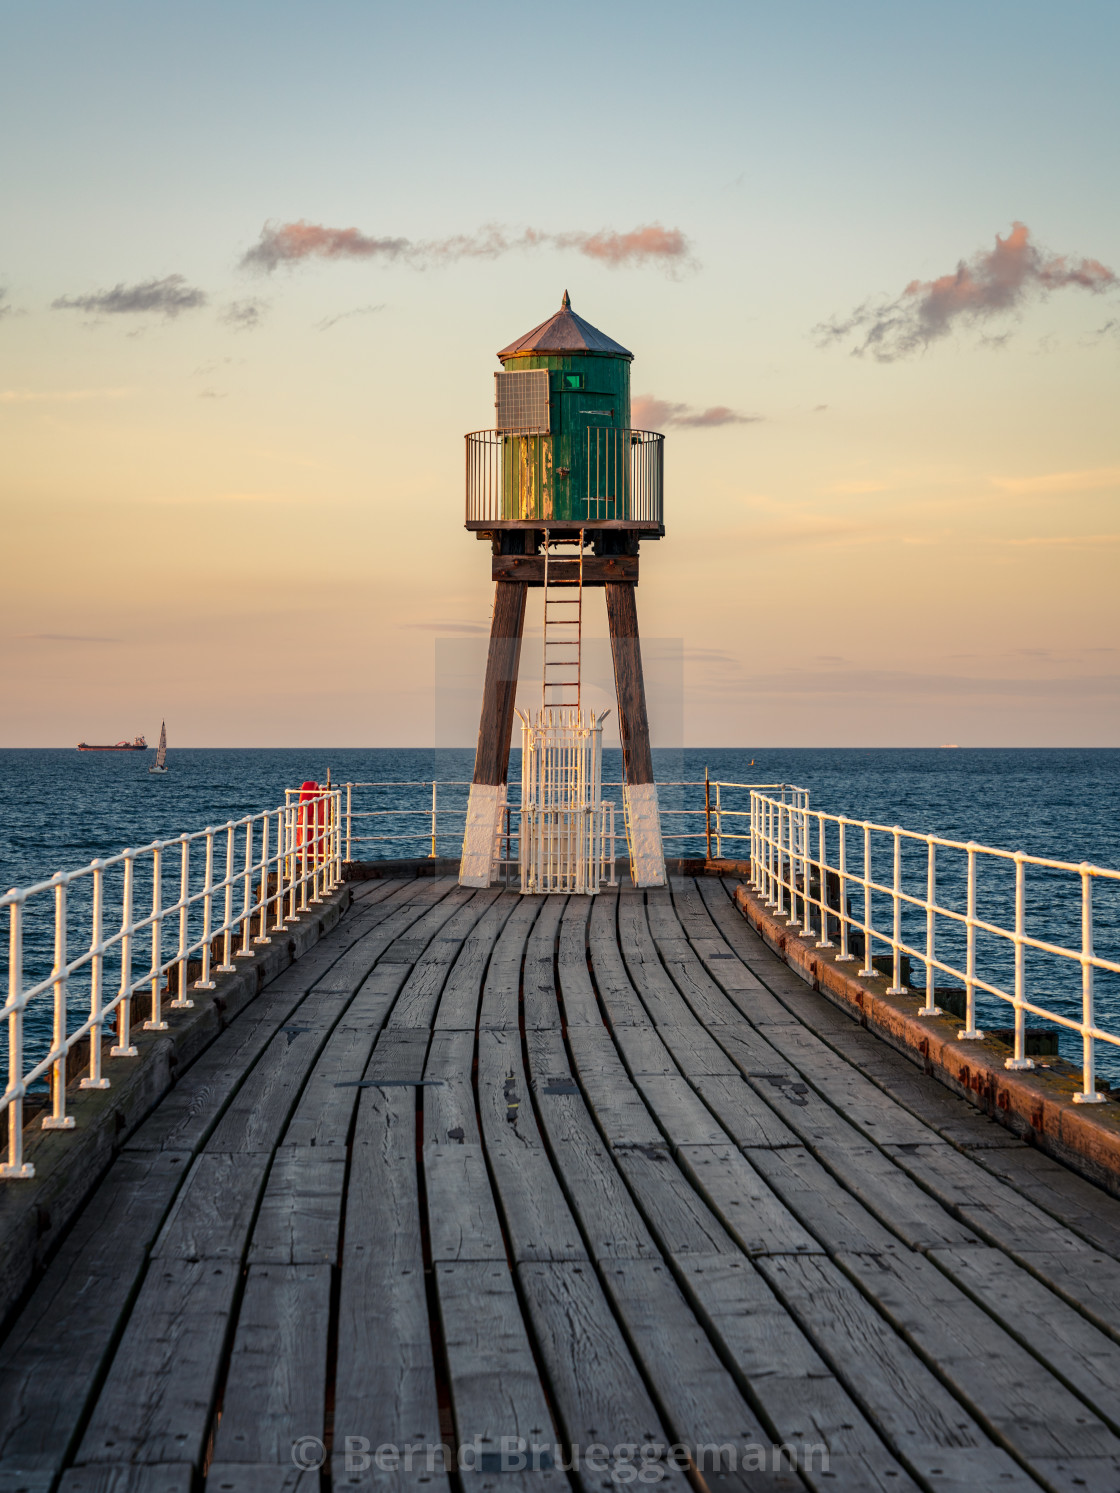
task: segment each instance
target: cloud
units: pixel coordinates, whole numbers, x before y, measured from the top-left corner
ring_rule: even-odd
[[[400,630],[419,630],[443,633],[460,633],[490,635],[490,624],[473,621],[451,621],[425,621],[398,623],[396,627]]]
[[[208,297],[201,289],[188,285],[181,274],[173,274],[160,279],[153,279],[129,286],[119,284],[111,290],[83,296],[60,297],[52,302],[52,309],[73,309],[106,314],[142,314],[154,312],[173,319],[183,311],[197,309],[207,304]]]
[[[102,388],[53,391],[39,391],[14,389],[0,390],[0,404],[14,404],[48,402],[80,402],[104,398],[111,399],[126,397],[136,391],[131,388]]]
[[[17,634],[17,640],[24,641],[37,641],[67,643],[111,644],[117,644],[121,642],[120,638],[89,635],[76,635],[47,633]]]
[[[1062,493],[1094,490],[1120,486],[1120,467],[1113,467],[1053,473],[1023,478],[1004,478],[994,477],[990,479],[993,485],[1006,492],[1017,495]]]
[[[660,400],[653,395],[639,395],[634,397],[631,407],[631,420],[636,429],[660,429],[666,426],[693,428],[713,428],[733,424],[758,423],[763,417],[743,414],[724,406],[714,406],[700,411],[684,403]]]
[[[691,265],[689,242],[680,229],[666,229],[656,222],[621,233],[612,230],[551,232],[529,229],[515,235],[496,225],[485,226],[476,233],[455,235],[441,240],[415,241],[396,236],[370,236],[355,228],[333,228],[300,220],[283,224],[266,223],[257,242],[241,257],[241,267],[271,273],[282,265],[292,265],[311,259],[401,262],[416,270],[464,259],[494,259],[516,251],[546,248],[575,251],[613,268],[656,263],[672,272]]]
[[[1027,547],[1055,547],[1112,545],[1120,543],[1120,533],[1107,533],[1103,534],[1035,536],[1009,539],[1007,543],[1014,546]]]
[[[1098,261],[1053,254],[1032,243],[1028,227],[1016,221],[1007,237],[996,236],[995,249],[978,251],[970,260],[960,260],[955,271],[930,281],[913,280],[896,299],[875,304],[865,303],[846,318],[839,318],[813,329],[821,346],[855,337],[854,355],[870,354],[881,362],[889,362],[923,350],[952,331],[958,322],[969,327],[993,317],[1018,311],[1030,298],[1040,299],[1058,289],[1079,288],[1097,294],[1117,287],[1117,275]],[[987,342],[998,345],[1004,338],[988,336]]]
[[[322,320],[316,324],[316,329],[322,332],[328,330],[346,319],[377,313],[385,308],[385,303],[380,303],[361,306]]]
[[[824,489],[826,493],[843,496],[852,495],[870,494],[889,490],[889,484],[880,481],[868,480],[851,480],[832,484]]]
[[[219,315],[221,321],[236,330],[245,331],[255,330],[261,323],[270,305],[267,300],[256,298],[246,298],[233,301],[223,308]]]

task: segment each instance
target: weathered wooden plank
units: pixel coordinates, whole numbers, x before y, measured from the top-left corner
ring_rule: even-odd
[[[1120,1345],[996,1248],[936,1248],[928,1254],[946,1275],[1049,1367],[1116,1431],[1120,1426]]]
[[[312,1468],[304,1469],[293,1466],[289,1457],[288,1465],[257,1465],[242,1463],[212,1463],[208,1470],[206,1485],[208,1493],[318,1493],[320,1483],[318,1470]],[[316,1450],[309,1446],[306,1453],[313,1456]]]
[[[301,997],[290,994],[271,997],[267,988],[196,1060],[140,1127],[129,1138],[124,1149],[128,1153],[159,1151],[192,1152],[199,1149],[258,1058],[281,1027],[294,1019]]]
[[[119,1465],[94,1465],[70,1468],[63,1474],[59,1485],[59,1493],[192,1493],[194,1470],[188,1463],[153,1466]]]
[[[655,1075],[679,1077],[680,1071],[662,1038],[662,1031],[669,1030],[680,1031],[682,1028],[653,1028],[647,1024],[640,1026],[624,1026],[614,1032],[614,1040],[632,1077]]]
[[[778,1147],[796,1145],[799,1139],[776,1113],[737,1072],[732,1076],[719,1075],[698,1077],[693,1080],[697,1092],[712,1112],[725,1132],[741,1147]]]
[[[837,1262],[900,1335],[924,1357],[936,1363],[940,1377],[990,1432],[1029,1465],[1034,1459],[1120,1458],[1120,1440],[1085,1404],[974,1303],[928,1259],[906,1251],[891,1254],[837,1256]],[[869,1322],[876,1314],[869,1309],[863,1316]]]
[[[526,1030],[559,1029],[562,1023],[556,988],[555,964],[561,919],[568,899],[558,894],[545,897],[527,940],[524,957],[522,987],[523,1025]]]
[[[779,1027],[769,1033],[771,1042],[825,1100],[841,1112],[848,1123],[860,1130],[877,1144],[926,1144],[936,1139],[935,1133],[843,1060],[812,1033],[800,1027]]]
[[[412,888],[380,906],[385,914],[317,983],[315,989],[320,992],[352,995],[386,952],[399,940],[404,938],[426,915],[447,898],[460,890],[452,877],[412,882]]]
[[[884,1145],[885,1153],[906,1173],[985,1241],[1013,1253],[1067,1251],[1075,1255],[1086,1251],[1084,1241],[972,1160],[942,1141],[926,1145]]]
[[[663,1139],[644,1102],[634,1086],[608,1033],[602,1028],[576,1026],[568,1030],[567,1037],[581,1086],[596,1120],[609,1144],[613,1146],[643,1144],[658,1145]]]
[[[485,1262],[505,1260],[505,1245],[482,1149],[479,1144],[425,1144],[422,1155],[425,1181],[431,1257],[434,1262]]]
[[[683,1077],[656,1074],[635,1075],[635,1084],[645,1098],[665,1135],[672,1145],[709,1145],[728,1141],[727,1134]]]
[[[474,1030],[477,1023],[482,987],[492,952],[512,912],[522,904],[519,894],[504,890],[498,896],[466,940],[451,969],[443,989],[435,1022],[436,1028]]]
[[[994,1445],[985,1430],[828,1259],[783,1256],[760,1259],[759,1268],[847,1390],[902,1459],[929,1485],[940,1467],[937,1482],[963,1488],[1006,1486],[1025,1491],[1032,1483],[1001,1446]]]
[[[541,1357],[567,1442],[584,1449],[595,1443],[608,1448],[608,1474],[614,1448],[631,1443],[670,1443],[590,1264],[551,1262],[519,1264],[517,1271]],[[669,1470],[659,1486],[677,1490],[687,1486],[679,1473]]]
[[[437,1028],[433,1031],[423,1075],[431,1082],[423,1089],[424,1144],[481,1143],[472,1078],[475,1042],[475,1031],[446,1030]]]
[[[639,1363],[664,1411],[672,1438],[695,1448],[702,1443],[734,1443],[740,1456],[745,1446],[770,1440],[715,1351],[708,1336],[679,1289],[668,1266],[661,1260],[612,1260],[603,1269],[603,1281]]]
[[[1090,1182],[1065,1168],[1036,1148],[1021,1145],[1013,1148],[971,1150],[967,1153],[989,1172],[1014,1189],[1063,1225],[1083,1238],[1096,1249],[1120,1258],[1120,1202]]]
[[[214,1459],[218,1462],[290,1465],[293,1445],[303,1437],[324,1435],[331,1267],[327,1265],[262,1265],[250,1265],[224,1387],[223,1412],[215,1440]]]
[[[738,1247],[681,1171],[666,1145],[615,1146],[613,1156],[663,1254],[675,1256],[723,1254],[738,1254]]]
[[[904,1174],[878,1149],[868,1144],[829,1138],[814,1148],[815,1156],[861,1207],[912,1248],[923,1250],[936,1246],[971,1245],[981,1242],[976,1232],[962,1223]],[[812,1183],[822,1194],[835,1192],[835,1183],[828,1184],[813,1171]]]
[[[249,1265],[294,1266],[332,1264],[337,1261],[346,1159],[344,1146],[283,1146],[275,1154],[253,1230],[248,1257]]]
[[[510,1270],[504,1258],[488,1263],[436,1263],[435,1274],[456,1431],[460,1445],[478,1444],[482,1452],[500,1456],[503,1439],[514,1438],[539,1445],[553,1445],[551,1414],[537,1371]]]
[[[675,912],[670,891],[666,888],[650,892],[647,897],[647,915],[654,944],[666,968],[698,1019],[710,1027],[736,1021],[740,1015],[727,993],[713,977],[687,939]],[[753,989],[754,982],[744,967],[722,943],[713,938],[707,941],[719,945],[711,950],[719,956],[717,967],[721,976],[737,989]]]
[[[77,1462],[189,1463],[199,1468],[206,1448],[211,1417],[239,1274],[237,1264],[219,1260],[199,1261],[164,1259],[154,1262],[145,1277],[78,1450]]]
[[[551,899],[544,897],[521,897],[518,905],[511,913],[494,943],[484,983],[479,1022],[483,1028],[497,1028],[517,1031],[519,1024],[519,1005],[523,962],[527,940],[533,925],[542,908]]]
[[[759,1272],[740,1255],[693,1256],[676,1261],[684,1290],[740,1383],[759,1406],[777,1443],[795,1448],[797,1464],[818,1475],[808,1479],[811,1488],[836,1486],[857,1493],[870,1489],[917,1489],[900,1464],[833,1374]],[[821,1447],[827,1459],[827,1478],[820,1481]]]
[[[656,1257],[657,1250],[571,1074],[567,1070],[567,1054],[559,1032],[545,1031],[527,1034],[531,1080],[541,1123],[568,1202],[577,1218],[594,1259]]]
[[[657,1029],[657,1034],[671,1053],[682,1071],[691,1079],[709,1076],[739,1074],[736,1065],[713,1036],[698,1021],[680,1026],[664,1025]],[[744,1024],[739,1020],[733,1029],[736,1033]],[[725,1030],[722,1026],[719,1030],[721,1039]]]
[[[523,1067],[518,1033],[499,1030],[481,1030],[478,1039],[478,1090],[483,1136],[514,1260],[566,1260],[587,1258],[585,1249],[542,1142],[534,1116]]]
[[[317,1057],[282,1136],[281,1147],[316,1147],[345,1153],[359,1091],[355,1086],[362,1078],[373,1047],[408,971],[407,965],[379,966],[364,982],[359,992],[345,1009]]]
[[[747,1152],[749,1161],[791,1212],[828,1251],[871,1252],[904,1248],[903,1243],[830,1175],[815,1157],[805,1149],[796,1147],[777,1150],[753,1149]]]
[[[602,1026],[603,1019],[590,974],[588,961],[589,919],[597,898],[582,896],[570,898],[565,909],[559,935],[557,957],[560,990],[563,1000],[563,1018],[566,1026],[581,1025]]]
[[[208,1151],[196,1158],[151,1251],[153,1259],[240,1261],[265,1180],[269,1159],[267,1153],[225,1153]]]
[[[617,889],[604,888],[593,900],[588,931],[588,953],[594,973],[594,983],[613,1028],[617,1029],[623,1026],[647,1026],[649,1018],[631,983],[619,943],[618,921],[619,893]]]
[[[497,889],[477,891],[467,896],[421,955],[404,985],[390,1017],[390,1025],[430,1026],[450,969],[475,925],[499,895]]]
[[[338,1315],[335,1420],[336,1435],[365,1437],[374,1448],[384,1443],[440,1444],[441,1435],[424,1273],[417,1170],[415,1090],[395,1087],[362,1089],[357,1113],[346,1204]]]
[[[166,1151],[119,1157],[79,1217],[0,1348],[0,1487],[42,1486],[47,1493],[83,1417],[145,1263],[146,1253],[187,1170],[189,1158]]]
[[[308,997],[273,1037],[223,1113],[207,1143],[208,1149],[227,1152],[273,1151],[293,1109],[303,1085],[329,1033],[341,1015],[342,1008],[337,997],[311,1004],[316,997]]]
[[[821,1246],[802,1226],[741,1152],[729,1145],[689,1146],[678,1147],[678,1155],[682,1169],[744,1252],[750,1255],[823,1252]]]
[[[618,912],[618,933],[628,975],[651,1020],[656,1024],[682,1025],[693,1019],[693,1013],[662,964],[648,926],[643,892],[623,890],[619,895]],[[596,949],[592,943],[592,959],[594,964]]]

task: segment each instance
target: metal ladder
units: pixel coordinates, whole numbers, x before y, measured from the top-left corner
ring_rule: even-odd
[[[584,530],[580,529],[577,581],[550,581],[550,556],[549,533],[545,531],[544,556],[544,612],[542,690],[542,710],[558,707],[579,709],[581,702],[582,576],[583,568]],[[575,587],[575,597],[556,595],[557,591],[569,592]]]

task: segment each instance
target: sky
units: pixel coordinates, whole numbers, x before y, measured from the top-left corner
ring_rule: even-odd
[[[491,424],[495,351],[552,314],[566,288],[576,311],[634,352],[635,413],[666,434],[665,540],[643,546],[638,602],[642,631],[681,666],[653,714],[695,746],[1120,746],[1120,418],[1120,195],[1116,188],[1118,6],[1110,3],[659,3],[531,7],[503,4],[69,3],[0,3],[0,519],[0,746],[49,746],[159,732],[183,746],[450,746],[446,692],[470,696],[493,601],[487,549],[463,529],[463,433]],[[533,701],[532,638],[540,629],[540,592],[531,593],[523,700]],[[591,637],[607,633],[600,596],[587,605]]]

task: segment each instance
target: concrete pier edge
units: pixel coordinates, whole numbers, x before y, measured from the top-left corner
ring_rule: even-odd
[[[888,983],[885,976],[862,980],[836,961],[839,949],[816,949],[816,934],[806,938],[771,914],[745,882],[734,888],[734,905],[763,941],[804,981],[930,1074],[1015,1134],[1113,1194],[1120,1197],[1120,1104],[1113,1102],[1088,1106],[1075,1104],[1073,1095],[1081,1090],[1081,1070],[1060,1060],[1024,1073],[1005,1069],[1008,1047],[991,1039],[961,1042],[956,1035],[962,1025],[953,1017],[918,1017],[918,996],[924,1004],[924,991],[910,996],[892,996],[876,986]],[[716,860],[698,863],[706,874],[749,877],[749,863]]]
[[[131,1040],[139,1050],[137,1058],[105,1058],[104,1069],[112,1084],[108,1090],[79,1090],[77,1064],[70,1062],[66,1110],[76,1118],[73,1131],[43,1131],[36,1115],[24,1128],[25,1159],[35,1164],[35,1178],[0,1183],[0,1332],[4,1328],[63,1239],[69,1227],[129,1137],[213,1039],[277,977],[335,927],[352,900],[352,888],[344,883],[317,906],[306,911],[268,946],[258,946],[252,958],[237,958],[235,973],[214,974],[214,991],[188,990],[195,1003],[192,1010],[167,1012],[168,1032],[143,1032],[143,999],[138,997]]]

